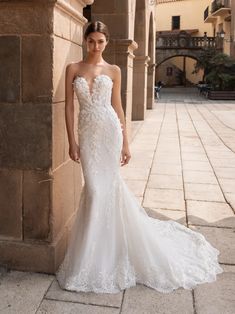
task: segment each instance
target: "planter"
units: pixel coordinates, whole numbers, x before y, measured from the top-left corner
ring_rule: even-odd
[[[235,100],[235,91],[212,91],[210,90],[208,94],[208,98],[214,100]]]

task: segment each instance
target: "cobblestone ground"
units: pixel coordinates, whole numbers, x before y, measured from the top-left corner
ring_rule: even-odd
[[[7,272],[2,268],[0,279],[0,313],[53,313],[57,314],[76,313],[97,313],[172,314],[234,314],[235,302],[235,153],[235,101],[211,101],[199,96],[194,89],[163,89],[161,97],[155,105],[153,110],[148,111],[144,122],[134,122],[131,146],[132,159],[129,165],[122,168],[122,173],[127,183],[150,215],[159,219],[172,219],[204,234],[211,243],[220,250],[219,260],[225,272],[219,275],[217,282],[199,285],[194,291],[179,289],[169,294],[163,294],[149,288],[140,285],[115,295],[67,292],[60,289],[54,277],[43,274],[14,271]]]

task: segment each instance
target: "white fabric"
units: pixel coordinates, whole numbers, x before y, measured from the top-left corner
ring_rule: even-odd
[[[100,74],[94,80],[91,92],[85,78],[78,75],[74,81],[74,89],[77,95],[80,105],[78,128],[81,156],[81,163],[84,175],[85,183],[82,191],[79,208],[72,230],[68,248],[66,255],[56,274],[60,286],[64,289],[74,291],[92,291],[98,293],[116,293],[123,289],[142,283],[159,291],[166,293],[180,287],[191,289],[197,284],[216,280],[216,274],[221,273],[223,270],[218,263],[218,257],[219,251],[206,241],[204,236],[172,220],[163,221],[149,217],[128,188],[120,175],[120,157],[123,139],[121,125],[117,115],[111,104],[112,80],[108,75]]]

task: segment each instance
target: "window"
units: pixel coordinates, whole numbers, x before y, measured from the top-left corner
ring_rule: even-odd
[[[179,29],[180,29],[180,16],[172,16],[172,30]]]

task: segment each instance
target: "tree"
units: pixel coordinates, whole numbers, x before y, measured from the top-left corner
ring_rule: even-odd
[[[211,66],[210,62],[213,57],[217,54],[217,50],[214,48],[211,47],[204,49],[197,60],[194,71],[193,70],[192,74],[198,73],[200,69],[204,70],[203,79],[204,82],[206,76],[209,72],[211,68]]]
[[[193,73],[197,73],[200,69],[204,69],[203,81],[211,84],[214,90],[235,90],[235,60],[226,54],[222,53],[218,53],[215,48],[209,48],[204,50],[199,58],[196,63]]]
[[[226,54],[222,53],[218,53],[211,59],[210,63],[211,67],[209,72],[210,73],[206,74],[206,81],[207,81],[212,85],[213,89],[223,90],[234,89],[235,89],[235,61],[231,57]]]

